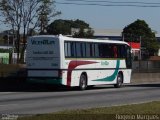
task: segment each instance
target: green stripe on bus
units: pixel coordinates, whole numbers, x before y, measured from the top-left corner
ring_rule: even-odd
[[[117,60],[117,62],[116,67],[114,73],[110,76],[100,79],[96,80],[92,80],[95,81],[114,81],[118,73],[120,65],[120,60]]]

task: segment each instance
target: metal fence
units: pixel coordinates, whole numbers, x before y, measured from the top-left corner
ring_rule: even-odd
[[[159,61],[157,60],[146,60],[144,61],[141,60],[137,61],[133,61],[132,66],[132,67],[133,72],[159,72],[160,74],[160,59]],[[9,58],[4,58],[0,57],[0,64],[9,64],[10,62]],[[17,62],[13,63],[13,61],[12,59],[12,64],[14,64]],[[16,61],[16,60],[17,59],[13,60]]]
[[[150,60],[142,61],[138,60],[140,61],[133,61],[132,67],[133,71],[134,72],[159,72],[160,74],[160,61],[154,61]]]
[[[0,58],[0,63],[3,64],[9,64],[9,58]]]

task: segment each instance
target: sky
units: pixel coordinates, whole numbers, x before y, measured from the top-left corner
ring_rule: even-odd
[[[72,0],[56,0],[56,10],[60,11],[63,13],[59,16],[55,18],[58,19],[65,19],[74,20],[78,19],[83,20],[89,24],[91,28],[98,29],[122,29],[126,26],[135,21],[138,19],[143,20],[147,21],[146,22],[152,30],[157,31],[159,35],[160,33],[160,0],[84,0],[80,1]],[[153,6],[151,7],[147,7],[119,6],[101,6],[103,5],[109,5],[107,4],[114,5],[134,5],[149,6]],[[141,4],[139,3],[135,4],[131,3],[117,3],[119,4],[111,3],[107,3],[107,1],[112,2],[145,2],[145,4]],[[65,4],[59,4],[62,3],[67,3],[86,4],[103,4],[100,6],[98,5],[85,5]],[[154,4],[147,4],[149,3],[156,3]],[[91,1],[89,2],[83,2],[85,1]],[[105,1],[106,2],[101,2],[101,1]],[[97,1],[95,2],[92,1]]]
[[[61,15],[54,18],[51,22],[56,19],[63,19],[74,20],[78,19],[82,20],[86,22],[90,25],[91,28],[96,29],[116,29],[121,30],[126,26],[132,23],[138,19],[145,20],[146,22],[152,30],[157,31],[160,36],[160,0],[55,0],[56,9],[57,11],[61,11],[62,13]],[[5,25],[1,24],[0,31],[2,31],[8,29]],[[153,6],[151,7],[146,7],[126,6],[129,5],[134,5],[149,6]],[[76,4],[101,4],[99,5],[74,5]],[[106,6],[108,5],[127,5],[125,6]],[[76,3],[74,4],[67,4],[69,3]],[[114,2],[120,2],[118,3],[112,3]],[[59,4],[61,3],[66,3],[64,4]],[[128,2],[129,3],[124,3],[124,2]]]

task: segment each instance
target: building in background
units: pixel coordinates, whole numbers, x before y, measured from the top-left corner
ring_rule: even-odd
[[[136,60],[140,60],[141,58],[141,48],[140,43],[132,42],[128,42],[128,43],[131,47],[132,49],[132,53],[135,61]]]
[[[122,31],[124,30],[118,29],[94,29],[94,37],[98,39],[98,38],[102,39],[106,39],[119,40],[119,41],[122,40]]]

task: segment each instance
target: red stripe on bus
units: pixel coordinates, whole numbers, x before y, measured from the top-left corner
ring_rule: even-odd
[[[71,78],[72,72],[77,66],[91,64],[96,63],[98,62],[88,61],[70,61],[69,65],[68,66],[67,79],[67,86],[71,86]]]

